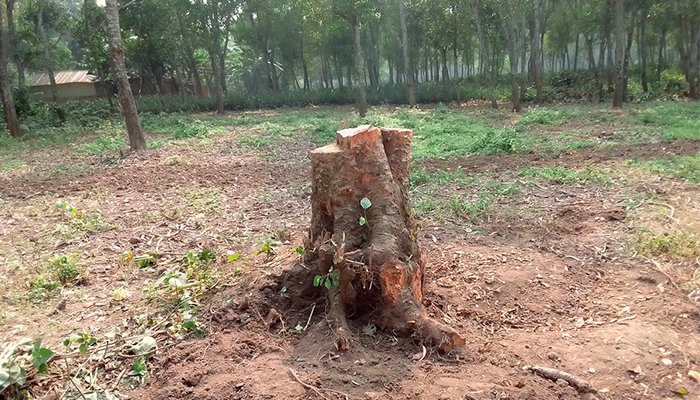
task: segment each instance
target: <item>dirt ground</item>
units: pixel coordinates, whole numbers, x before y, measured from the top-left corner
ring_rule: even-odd
[[[690,370],[700,371],[700,307],[680,286],[694,278],[699,260],[658,261],[636,255],[629,242],[639,225],[700,224],[700,185],[639,173],[624,164],[629,158],[654,159],[697,153],[700,144],[695,141],[617,145],[604,149],[580,149],[554,157],[537,154],[468,157],[444,161],[424,161],[421,165],[432,171],[462,167],[465,172],[489,173],[489,179],[514,182],[519,166],[605,166],[626,176],[612,185],[562,184],[540,181],[505,199],[474,221],[423,218],[420,241],[427,263],[425,305],[433,317],[453,326],[468,340],[465,349],[442,355],[409,338],[396,337],[391,331],[363,332],[371,321],[365,316],[350,320],[356,343],[350,353],[336,354],[324,317],[323,290],[305,291],[303,268],[292,249],[303,241],[310,217],[309,142],[295,141],[275,149],[277,157],[237,147],[235,139],[246,131],[234,129],[201,145],[168,147],[127,159],[93,158],[87,172],[56,174],[47,171],[75,162],[67,155],[46,165],[39,159],[29,167],[0,176],[0,256],[1,294],[3,309],[0,342],[23,336],[43,337],[58,349],[62,338],[79,329],[103,335],[115,327],[133,327],[161,310],[150,305],[142,290],[145,281],[156,279],[162,269],[149,272],[121,268],[117,260],[125,251],[176,254],[207,247],[222,255],[233,251],[251,254],[263,237],[277,237],[282,243],[273,260],[258,256],[241,273],[203,297],[200,315],[206,337],[167,342],[148,362],[150,374],[147,384],[127,393],[131,399],[582,399],[679,399],[678,391],[687,391],[685,398],[700,398],[700,384],[687,377]],[[86,283],[64,290],[46,306],[28,305],[19,295],[51,253],[81,251],[81,263],[88,271]],[[84,210],[97,210],[111,228],[64,237],[54,233],[66,217],[53,206],[61,198]],[[553,381],[523,370],[525,364],[556,368],[589,381],[597,393],[581,393],[563,381]],[[47,379],[36,382],[42,398],[58,398],[62,392]],[[623,201],[645,193],[655,194],[654,200],[628,205]],[[116,301],[113,292],[120,287],[129,291],[129,301]],[[295,325],[308,328],[295,333]],[[104,374],[118,375],[118,368]]]

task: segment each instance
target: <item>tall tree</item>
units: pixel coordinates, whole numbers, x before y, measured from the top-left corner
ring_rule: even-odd
[[[37,31],[41,42],[44,68],[47,74],[49,81],[52,100],[54,103],[58,102],[58,89],[52,64],[51,47],[48,36],[45,29],[44,20],[44,12],[46,5],[46,0],[38,0],[37,27]]]
[[[626,89],[625,68],[626,33],[624,7],[624,0],[614,0],[615,10],[615,87],[613,101],[613,108],[622,108],[625,98]]]
[[[6,8],[4,3],[0,3],[0,89],[6,124],[10,136],[16,138],[21,136],[13,96],[12,89],[7,69],[6,48],[6,33],[5,29],[4,16]]]
[[[129,143],[131,151],[140,151],[146,149],[146,140],[141,126],[137,108],[133,96],[131,89],[125,64],[124,55],[119,19],[119,11],[117,0],[106,0],[106,20],[109,32],[111,53],[113,68],[116,78],[118,91],[129,139]]]
[[[401,40],[404,69],[404,75],[406,82],[407,97],[410,107],[416,107],[416,84],[410,57],[410,53],[408,37],[408,33],[406,17],[405,0],[397,0],[399,4],[399,13],[401,29]]]

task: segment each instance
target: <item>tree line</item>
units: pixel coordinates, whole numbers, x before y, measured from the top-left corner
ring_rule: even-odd
[[[550,99],[546,77],[557,74],[565,80],[586,79],[589,98],[594,101],[613,100],[613,106],[620,107],[629,97],[628,89],[631,81],[645,94],[663,91],[671,82],[676,92],[696,100],[700,97],[700,0],[120,0],[119,14],[127,74],[151,80],[158,95],[166,92],[166,82],[173,82],[182,96],[210,96],[217,112],[224,112],[226,96],[233,92],[251,94],[340,89],[354,93],[360,115],[367,109],[367,90],[391,85],[405,89],[405,102],[415,105],[417,88],[429,84],[447,92],[457,82],[471,82],[484,88],[484,97],[496,104],[499,83],[507,82],[512,110],[519,111],[525,98],[539,103]],[[46,72],[51,79],[54,70],[84,68],[102,79],[116,80],[110,57],[110,38],[105,9],[93,0],[3,0],[0,74],[19,90],[26,84],[25,77],[32,72]],[[12,94],[3,90],[4,104]]]

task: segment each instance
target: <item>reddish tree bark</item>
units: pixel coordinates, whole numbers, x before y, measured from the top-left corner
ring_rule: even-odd
[[[412,333],[445,351],[463,346],[465,342],[454,329],[430,318],[422,304],[425,265],[416,239],[418,231],[409,211],[408,195],[412,140],[412,131],[361,126],[357,128],[342,130],[337,133],[336,143],[312,150],[312,214],[307,257],[307,261],[316,267],[319,275],[337,277],[328,294],[330,305],[328,320],[337,335],[337,347],[342,350],[348,350],[351,344],[346,318],[346,310],[352,310],[353,314],[375,313],[380,326],[399,332]],[[361,205],[362,198],[370,199],[372,205],[365,210]],[[365,224],[360,223],[360,217],[367,220]]]

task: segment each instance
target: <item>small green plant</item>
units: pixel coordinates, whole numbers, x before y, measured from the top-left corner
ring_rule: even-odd
[[[81,272],[77,266],[77,257],[63,254],[64,255],[57,255],[49,260],[49,273],[63,285],[78,282]]]
[[[276,249],[281,243],[271,238],[266,238],[258,243],[259,249],[255,253],[256,256],[264,254],[269,258],[273,258],[276,254]]]
[[[368,324],[364,326],[362,330],[364,334],[370,337],[374,337],[377,331],[377,327],[372,323],[368,323]]]
[[[338,270],[331,267],[328,273],[324,275],[317,275],[314,277],[313,284],[314,287],[319,287],[323,286],[329,290],[333,287],[339,286],[340,280],[340,276]]]
[[[80,333],[75,333],[71,335],[64,339],[63,343],[65,347],[71,348],[74,344],[78,344],[79,353],[84,356],[88,354],[88,348],[96,344],[98,340],[88,332],[82,332]]]
[[[372,202],[366,197],[365,197],[360,200],[360,205],[362,209],[362,216],[359,217],[359,221],[358,222],[360,226],[364,226],[366,225],[370,228],[366,213],[368,209],[372,206]]]
[[[148,369],[146,361],[146,358],[142,356],[137,358],[133,363],[129,372],[129,375],[137,378],[141,384],[143,383],[148,375]]]
[[[35,339],[31,354],[32,358],[32,363],[37,372],[42,373],[48,373],[48,363],[53,356],[54,352],[47,348],[41,346],[42,339]]]
[[[60,282],[53,280],[48,276],[44,274],[41,274],[35,279],[30,283],[29,301],[36,303],[43,301],[49,297],[51,293],[58,289],[60,289],[62,286]]]
[[[69,203],[63,200],[58,200],[55,206],[56,209],[63,212],[68,219],[67,225],[59,224],[56,229],[55,232],[62,235],[69,236],[79,232],[95,233],[111,229],[111,225],[103,219],[101,215],[97,212],[89,214],[85,213]]]
[[[170,166],[175,166],[181,164],[181,157],[177,155],[173,155],[166,158],[166,159],[164,162],[165,165]]]
[[[112,296],[114,300],[115,301],[119,302],[124,300],[130,297],[130,292],[125,288],[116,288],[113,292]]]
[[[652,257],[664,257],[670,259],[679,259],[690,258],[700,256],[700,238],[687,232],[673,231],[669,232],[657,233],[645,228],[641,228],[637,235],[637,249],[641,255]]]
[[[183,311],[182,317],[183,319],[182,323],[182,327],[187,331],[194,333],[198,337],[204,337],[204,332],[196,318],[194,314],[195,310],[191,309],[186,309],[188,310]]]

